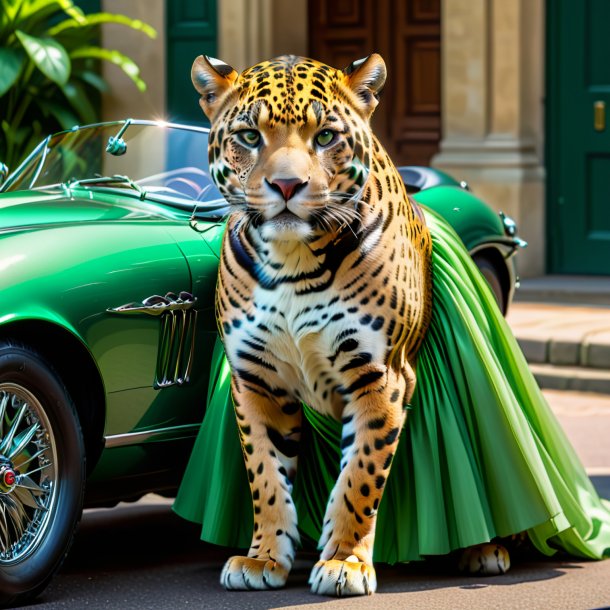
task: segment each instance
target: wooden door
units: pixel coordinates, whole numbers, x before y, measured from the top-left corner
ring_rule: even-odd
[[[607,33],[610,22],[610,3],[606,0],[591,0],[583,3],[570,0],[560,0],[548,4],[548,71],[547,94],[547,233],[550,271],[556,273],[610,275],[610,61],[610,38]]]
[[[441,135],[440,95],[440,0],[309,0],[309,56],[342,69],[354,60],[376,51],[384,57],[388,70],[388,77],[381,101],[373,120],[373,129],[397,164],[428,165],[431,158],[437,151]]]

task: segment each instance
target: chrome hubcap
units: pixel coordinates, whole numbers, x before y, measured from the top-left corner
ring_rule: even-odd
[[[50,423],[39,400],[25,388],[12,383],[0,383],[0,567],[21,561],[31,554],[42,540],[50,521],[50,517],[56,501],[58,477],[57,470],[57,454]]]
[[[2,466],[0,469],[0,493],[9,493],[13,491],[16,485],[16,474],[14,470],[9,466]]]

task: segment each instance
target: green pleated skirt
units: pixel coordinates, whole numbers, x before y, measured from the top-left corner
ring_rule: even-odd
[[[375,560],[390,563],[415,560],[526,531],[534,545],[547,556],[561,548],[573,555],[590,558],[610,557],[610,503],[598,497],[580,462],[541,393],[514,338],[483,279],[455,232],[437,215],[426,210],[426,217],[433,239],[433,312],[431,325],[418,359],[416,389],[379,509],[374,554]],[[252,504],[230,392],[230,372],[221,344],[217,342],[205,417],[173,508],[181,517],[202,524],[201,539],[216,544],[235,547],[250,546],[253,524]],[[341,424],[304,406],[303,432],[297,477],[293,492],[303,537],[318,541],[327,500],[339,472]]]

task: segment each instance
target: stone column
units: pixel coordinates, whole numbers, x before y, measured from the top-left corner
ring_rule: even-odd
[[[102,61],[102,74],[109,84],[109,91],[103,95],[102,106],[102,120],[124,119],[128,117],[141,118],[166,117],[166,99],[165,64],[166,60],[165,37],[165,0],[132,0],[128,2],[121,0],[102,0],[102,10],[114,13],[125,14],[132,18],[141,20],[149,24],[157,30],[157,38],[153,41],[141,32],[133,32],[120,25],[106,24],[101,27],[102,43],[106,48],[117,49],[134,60],[141,70],[141,76],[147,84],[147,90],[143,93],[139,92],[131,80],[118,68]]]
[[[222,0],[218,5],[219,50],[218,57],[240,71],[259,62],[281,54],[307,55],[307,0],[242,0]]]
[[[272,0],[223,0],[218,3],[218,55],[220,59],[240,71],[258,62],[271,57],[272,5]]]
[[[519,255],[519,272],[522,277],[539,275],[545,272],[545,215],[544,172],[542,161],[543,140],[544,42],[543,0],[443,0],[442,27],[443,138],[439,153],[431,162],[436,166],[469,183],[475,193],[493,207],[513,217],[518,224],[520,235],[530,243],[529,247]]]

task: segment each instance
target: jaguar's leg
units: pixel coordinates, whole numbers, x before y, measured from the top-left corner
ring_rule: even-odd
[[[291,496],[292,484],[296,472],[301,420],[301,407],[299,401],[294,401],[281,391],[277,390],[278,397],[263,391],[259,392],[234,377],[232,381],[232,386],[237,422],[252,495],[254,512],[254,528],[252,542],[247,557],[234,556],[227,561],[221,573],[221,584],[228,589],[275,589],[284,585],[293,563],[298,536],[296,510]]]
[[[474,575],[483,575],[490,576],[504,574],[510,569],[510,559],[508,551],[503,545],[491,542],[476,545],[464,549],[459,560],[458,567],[463,572]]]
[[[320,559],[311,572],[310,583],[314,593],[339,596],[372,594],[376,589],[376,577],[372,560],[377,512],[405,418],[404,403],[410,399],[415,379],[410,368],[408,377],[390,370],[373,369],[370,365],[345,387],[351,392],[343,416],[341,472],[330,497],[326,512],[321,541],[323,548]],[[377,379],[363,386],[363,381]]]

